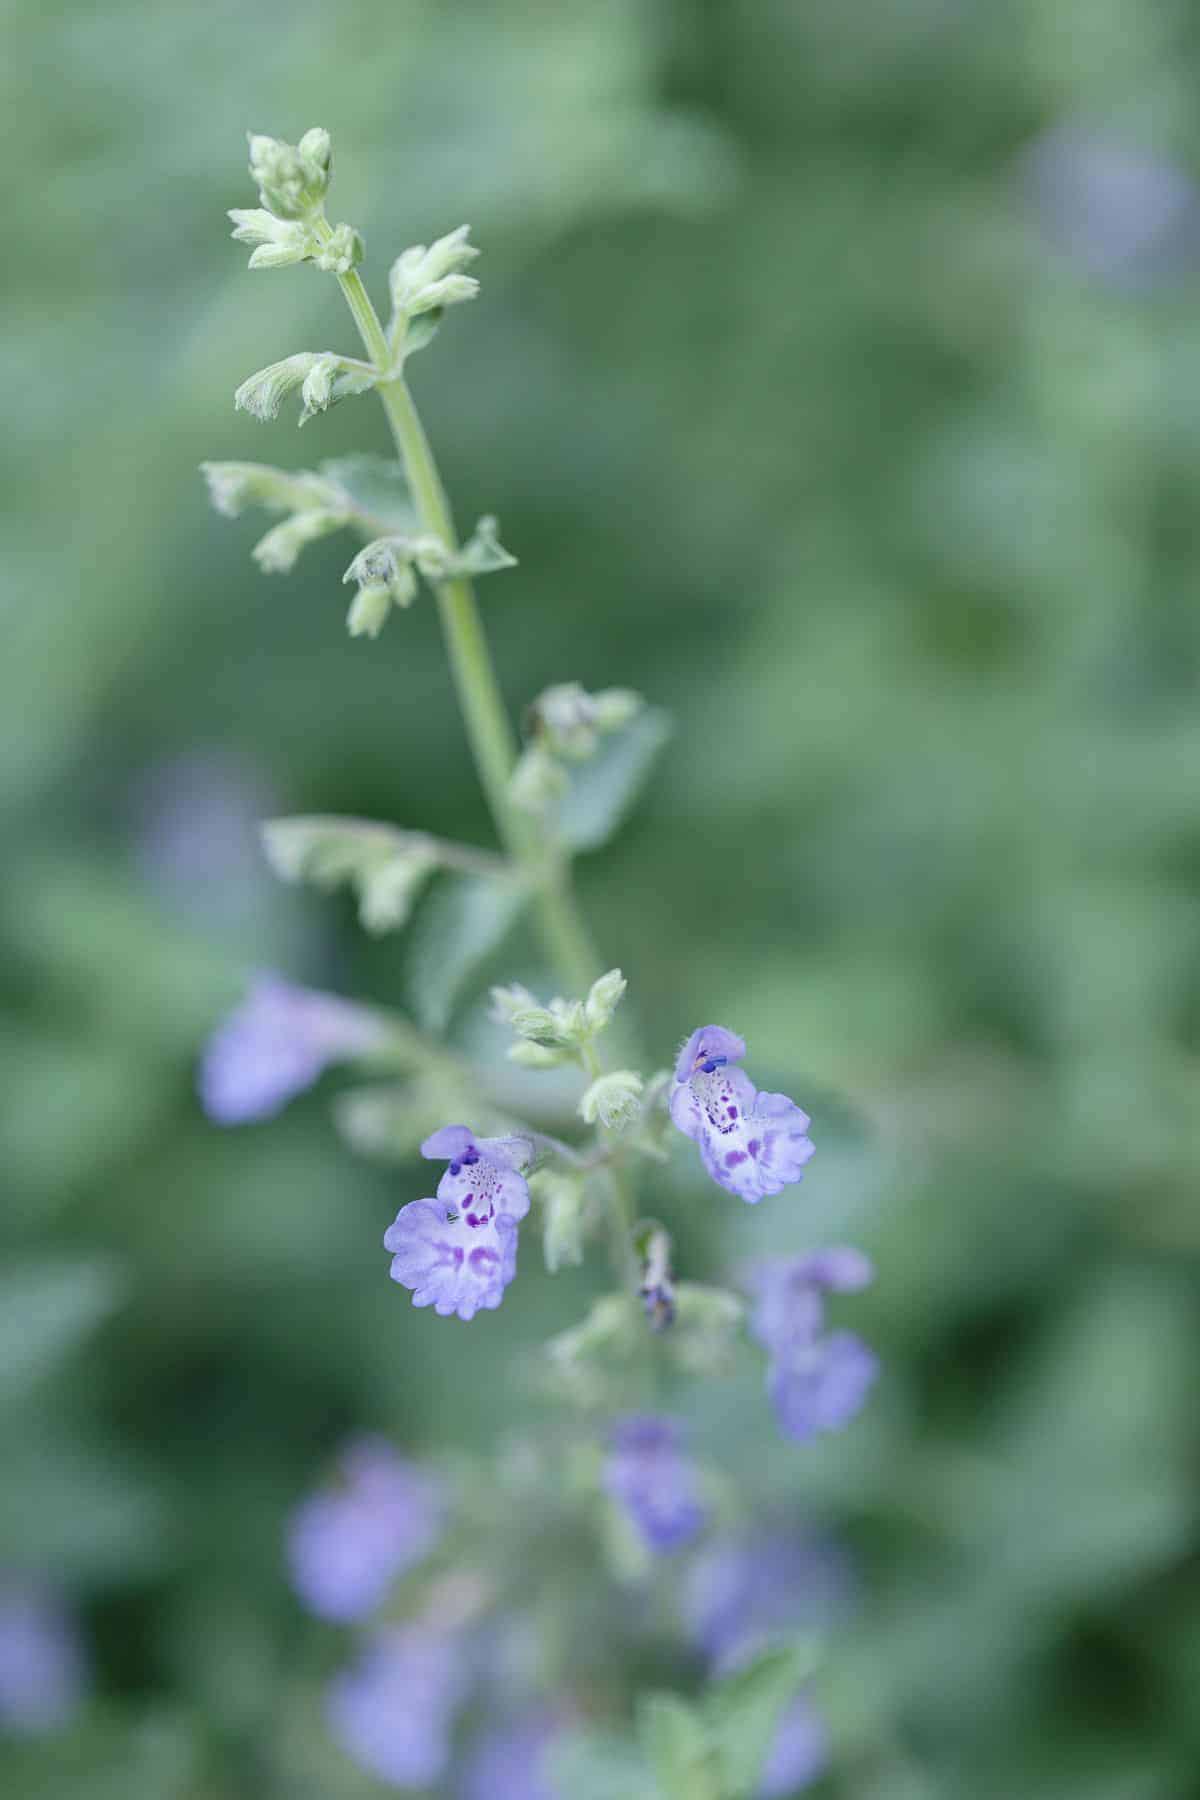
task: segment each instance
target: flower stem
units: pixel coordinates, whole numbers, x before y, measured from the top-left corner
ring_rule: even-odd
[[[509,782],[516,758],[516,742],[505,708],[472,586],[464,577],[454,577],[436,585],[438,610],[449,662],[477,771],[501,842],[530,879],[535,894],[542,936],[560,977],[572,989],[585,990],[602,970],[574,898],[567,867],[542,849],[535,826],[509,801]],[[380,382],[378,389],[422,524],[452,552],[459,548],[452,513],[425,430],[402,374]],[[388,372],[394,358],[374,307],[356,270],[337,277],[368,354],[377,370]]]

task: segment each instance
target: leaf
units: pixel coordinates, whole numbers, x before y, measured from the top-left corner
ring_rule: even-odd
[[[576,851],[596,850],[612,836],[632,807],[672,729],[669,717],[662,709],[648,708],[640,712],[627,727],[601,743],[593,757],[571,770],[570,786],[561,806],[560,829],[565,842]]]
[[[26,1391],[64,1359],[120,1304],[125,1287],[117,1260],[101,1255],[75,1259],[48,1259],[10,1265],[0,1276],[0,1397],[11,1398]]]
[[[320,475],[333,481],[349,496],[356,510],[381,528],[382,532],[412,532],[420,527],[399,462],[367,454],[361,454],[325,461],[320,466]]]
[[[408,985],[414,1009],[427,1029],[444,1031],[465,984],[513,928],[528,900],[528,890],[513,877],[451,874],[440,878],[421,910],[411,935],[408,962]]]
[[[718,1786],[711,1735],[701,1714],[686,1702],[671,1694],[653,1693],[643,1697],[638,1708],[639,1738],[663,1793],[671,1800],[723,1800],[722,1790]]]
[[[564,1800],[634,1800],[662,1800],[660,1789],[651,1776],[640,1753],[628,1740],[607,1734],[581,1731],[567,1735],[553,1747],[548,1760],[551,1791]]]
[[[754,1794],[782,1714],[812,1671],[816,1657],[812,1648],[796,1644],[769,1649],[712,1689],[705,1698],[704,1711],[717,1753],[721,1775],[720,1793],[724,1800],[741,1800]]]

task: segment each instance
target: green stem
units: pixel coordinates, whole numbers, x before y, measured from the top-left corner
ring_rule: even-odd
[[[562,980],[573,990],[586,989],[602,970],[571,890],[569,873],[560,860],[545,856],[534,824],[509,802],[509,782],[518,752],[470,581],[457,576],[436,585],[439,615],[453,678],[478,774],[501,842],[528,875],[535,892],[542,935]],[[402,374],[381,382],[378,389],[422,524],[453,552],[459,548],[452,513],[428,438]],[[379,371],[388,371],[395,360],[373,305],[356,271],[337,277],[371,361]]]

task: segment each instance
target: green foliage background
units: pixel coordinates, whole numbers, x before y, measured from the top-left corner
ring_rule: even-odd
[[[582,1309],[591,1276],[543,1277],[532,1241],[502,1314],[463,1328],[415,1314],[388,1280],[379,1235],[421,1175],[363,1166],[335,1139],[322,1092],[274,1126],[221,1135],[201,1119],[191,1090],[195,1049],[255,965],[403,1004],[404,955],[394,938],[364,948],[347,907],[274,889],[249,848],[169,889],[149,878],[136,823],[154,769],[217,748],[282,812],[351,811],[488,841],[427,599],[370,645],[344,635],[343,543],[317,544],[291,579],[260,578],[247,557],[253,527],[211,515],[195,467],[204,456],[298,463],[387,443],[378,407],[351,401],[304,432],[233,416],[235,382],[294,348],[355,348],[332,283],[304,271],[248,277],[222,209],[251,203],[241,134],[328,125],[338,150],[334,216],[362,224],[375,293],[397,248],[471,220],[484,298],[452,319],[412,375],[462,519],[494,509],[522,566],[481,591],[513,708],[554,679],[633,684],[676,714],[676,734],[636,822],[581,871],[591,916],[664,1060],[693,1023],[724,1019],[752,1040],[754,1073],[810,1107],[819,1153],[805,1187],[743,1218],[679,1155],[658,1197],[696,1274],[748,1250],[852,1237],[880,1266],[860,1316],[887,1369],[868,1413],[844,1439],[804,1454],[773,1437],[754,1359],[689,1401],[704,1447],[756,1496],[839,1528],[862,1562],[865,1602],[823,1681],[838,1753],[819,1794],[846,1800],[1184,1800],[1200,1765],[1200,1579],[1196,1535],[1200,1082],[1200,715],[1200,285],[1186,275],[1148,290],[1106,290],[1059,265],[1028,229],[1015,159],[1038,130],[1079,116],[1200,166],[1200,15],[1182,0],[564,1],[69,7],[15,3],[4,27],[8,169],[4,593],[0,1089],[5,1201],[0,1289],[0,1564],[49,1568],[79,1598],[94,1651],[99,1695],[78,1733],[53,1748],[0,1750],[0,1788],[27,1797],[369,1793],[338,1759],[311,1773],[302,1684],[331,1652],[302,1634],[280,1570],[280,1520],[347,1429],[384,1428],[415,1447],[487,1449],[527,1411],[515,1359]]]

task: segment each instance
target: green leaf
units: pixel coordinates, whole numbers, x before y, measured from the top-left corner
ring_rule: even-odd
[[[769,1649],[712,1689],[705,1699],[704,1711],[718,1757],[722,1800],[739,1800],[753,1796],[782,1714],[814,1668],[815,1656],[812,1648],[796,1644]]]
[[[711,1735],[701,1714],[686,1702],[671,1694],[655,1693],[643,1697],[638,1708],[639,1738],[662,1791],[671,1800],[723,1800],[723,1790],[719,1787]]]
[[[396,461],[367,454],[359,454],[322,462],[319,467],[320,476],[334,482],[349,497],[357,511],[380,527],[381,532],[407,533],[419,529],[419,522],[411,501],[401,465]]]
[[[661,1790],[653,1780],[639,1751],[627,1740],[608,1734],[580,1731],[568,1735],[554,1746],[548,1759],[551,1790],[563,1800],[662,1800]]]
[[[408,985],[414,1010],[427,1029],[443,1031],[467,982],[511,931],[528,900],[528,890],[513,877],[453,874],[439,878],[418,916],[409,942]]]
[[[613,835],[633,805],[672,729],[668,714],[652,707],[637,714],[627,727],[601,743],[593,757],[571,769],[570,786],[561,806],[560,829],[565,842],[576,851],[596,850]]]
[[[73,1351],[120,1303],[125,1289],[119,1264],[107,1256],[90,1256],[10,1264],[0,1275],[0,1398],[8,1399],[25,1392]]]

